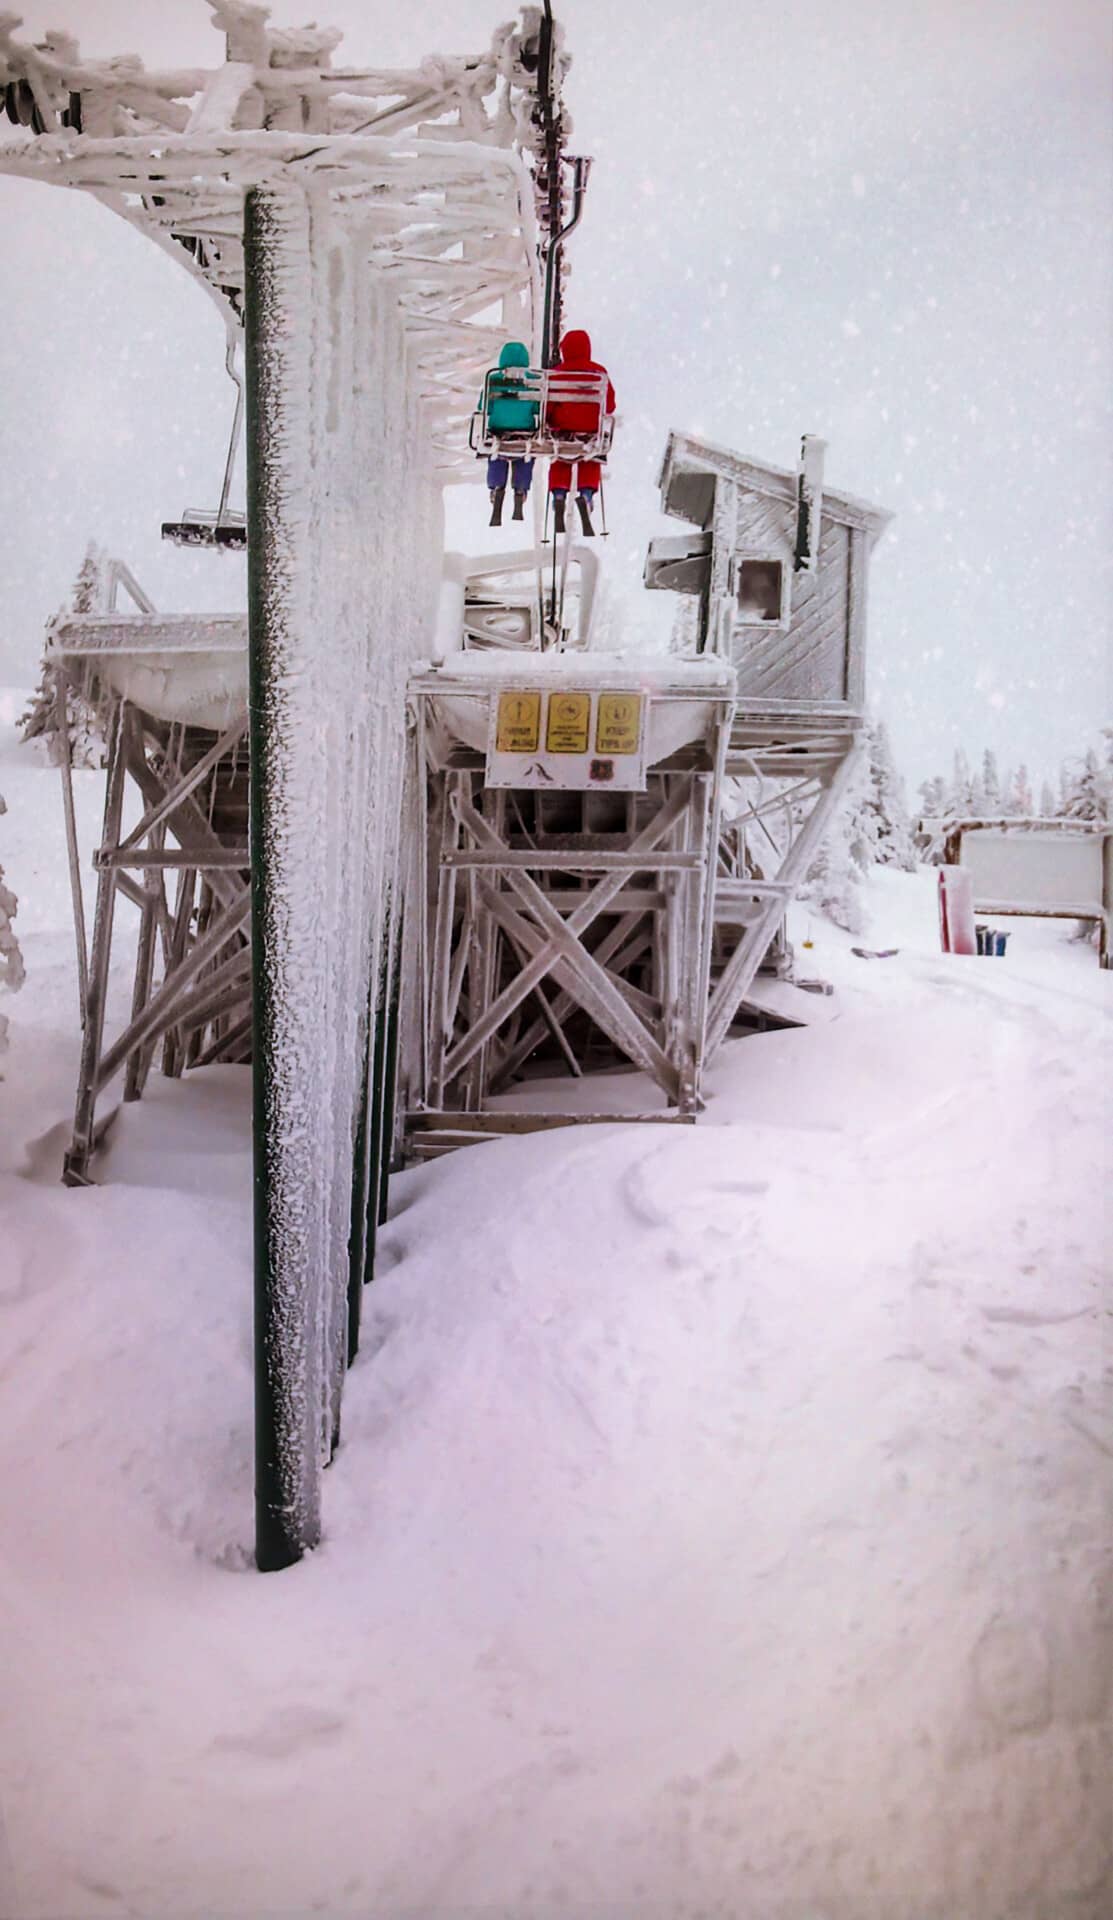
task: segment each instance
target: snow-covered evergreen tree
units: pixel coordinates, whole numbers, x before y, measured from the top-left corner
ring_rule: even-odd
[[[44,658],[37,686],[19,723],[21,738],[25,741],[44,740],[53,764],[63,764],[63,756],[54,681]],[[104,765],[102,734],[94,710],[78,691],[70,687],[67,692],[68,740],[65,747],[72,767],[99,767]],[[87,550],[70,597],[70,611],[81,614],[100,611],[104,603],[104,552],[91,543]]]
[[[851,778],[850,787],[807,876],[801,896],[810,901],[835,924],[854,934],[862,932],[865,921],[862,894],[863,878],[877,857],[877,827],[872,805],[869,760],[863,753]]]
[[[1042,784],[1040,798],[1039,815],[1040,819],[1049,819],[1055,817],[1056,811],[1056,802],[1054,792],[1050,782],[1045,779]]]
[[[969,817],[973,810],[973,784],[969,763],[963,749],[957,748],[954,755],[951,781],[946,798],[945,813],[950,817],[956,818]]]
[[[20,947],[12,924],[17,913],[17,900],[15,895],[4,883],[4,870],[0,865],[0,988],[10,992],[18,990],[24,980],[24,966]],[[8,1019],[0,1012],[0,1053],[7,1047]],[[6,805],[0,794],[0,816],[6,812]]]
[[[948,792],[946,780],[939,774],[921,783],[919,794],[921,805],[922,828],[917,833],[914,845],[914,852],[917,858],[929,864],[938,864],[942,861],[944,832],[942,827],[931,823],[938,823],[948,819]]]
[[[945,816],[947,803],[947,790],[945,781],[941,775],[937,775],[921,783],[919,790],[922,811],[925,816],[931,818],[940,818]]]
[[[980,770],[972,776],[969,791],[968,818],[981,819],[988,817],[995,809],[991,808],[987,796]]]
[[[992,749],[986,748],[983,755],[980,799],[983,813],[988,817],[994,817],[1002,813],[1002,792],[996,757]]]
[[[873,824],[873,859],[881,864],[911,871],[916,863],[902,780],[896,768],[886,727],[883,721],[879,720],[869,728],[867,786],[862,808]]]
[[[76,768],[95,768],[104,766],[104,739],[94,709],[78,690],[71,686],[66,690],[67,726],[69,764]],[[38,683],[28,706],[19,721],[20,736],[25,741],[43,740],[52,764],[62,764],[62,751],[54,679],[44,658]]]
[[[1105,755],[1104,765],[1097,749],[1089,748],[1080,760],[1067,761],[1064,765],[1062,817],[1082,821],[1103,821],[1113,817],[1112,795],[1113,783],[1113,729],[1107,729],[1103,736]]]
[[[1036,808],[1026,767],[1022,762],[1010,778],[1003,810],[1008,815],[1024,818],[1032,817]]]

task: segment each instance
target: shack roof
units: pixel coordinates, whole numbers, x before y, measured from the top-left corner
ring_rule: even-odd
[[[711,524],[715,478],[720,476],[733,480],[744,490],[794,505],[797,493],[797,474],[684,433],[670,432],[658,480],[664,512],[705,528]],[[872,546],[894,516],[888,511],[823,484],[823,513],[842,523],[867,530]]]

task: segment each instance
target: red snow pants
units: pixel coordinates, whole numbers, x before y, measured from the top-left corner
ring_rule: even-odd
[[[562,460],[553,460],[550,465],[548,484],[550,492],[570,490],[572,481],[572,464]],[[597,491],[600,484],[601,472],[600,463],[596,461],[585,461],[577,465],[577,486],[579,491]]]

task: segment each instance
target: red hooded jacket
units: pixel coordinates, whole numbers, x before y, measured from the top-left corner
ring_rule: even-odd
[[[562,401],[552,396],[559,390],[559,382],[550,374],[550,398],[547,410],[547,423],[559,431],[578,434],[593,434],[599,427],[599,405],[589,400]],[[559,367],[553,373],[563,370],[576,374],[605,374],[607,370],[591,358],[591,341],[586,331],[572,329],[562,339]],[[605,411],[608,415],[615,411],[616,399],[613,387],[607,378]]]

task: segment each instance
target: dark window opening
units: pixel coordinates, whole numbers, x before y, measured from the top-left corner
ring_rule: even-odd
[[[764,560],[743,560],[738,563],[737,600],[739,616],[743,622],[756,624],[777,623],[781,617],[782,595],[782,565],[780,561]]]

